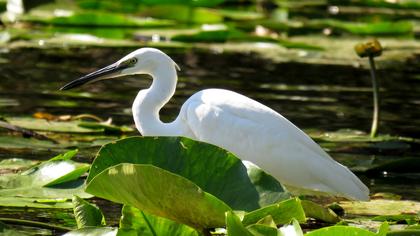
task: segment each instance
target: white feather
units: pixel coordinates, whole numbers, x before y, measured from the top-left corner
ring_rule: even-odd
[[[143,48],[136,51],[125,57],[137,57],[138,63],[128,70],[126,74],[149,74],[154,78],[151,88],[140,91],[133,104],[133,114],[136,126],[141,133],[146,136],[183,136],[217,145],[235,154],[243,160],[251,161],[273,176],[285,185],[312,190],[325,192],[335,195],[341,195],[351,199],[367,200],[369,196],[369,190],[355,175],[344,166],[335,161],[318,145],[311,138],[280,114],[264,105],[247,97],[231,91],[219,89],[209,89],[198,92],[189,98],[183,105],[177,118],[172,123],[162,123],[159,118],[159,111],[169,100],[174,95],[177,79],[175,64],[168,56],[159,50]]]

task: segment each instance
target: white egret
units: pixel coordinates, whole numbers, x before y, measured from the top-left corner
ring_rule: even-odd
[[[179,115],[173,122],[163,123],[159,117],[159,111],[168,102],[175,92],[177,81],[176,63],[168,56],[159,50],[151,48],[141,48],[129,54],[113,64],[86,75],[65,85],[62,90],[70,89],[84,84],[125,75],[144,74],[150,75],[153,79],[151,87],[140,91],[134,101],[132,108],[135,124],[139,132],[145,136],[183,136],[217,145],[235,154],[243,160],[251,161],[285,185],[305,189],[319,191],[342,196],[352,199],[369,200],[369,189],[346,167],[333,160],[328,154],[307,135],[279,113],[258,102],[240,94],[222,89],[208,89],[200,91],[191,96],[182,106]]]

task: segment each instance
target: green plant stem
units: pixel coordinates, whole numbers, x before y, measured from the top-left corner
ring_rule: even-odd
[[[1,222],[13,224],[18,225],[30,226],[48,229],[64,231],[70,231],[74,229],[66,227],[54,225],[46,223],[39,222],[27,220],[18,219],[10,218],[0,218],[0,220]]]
[[[373,56],[369,56],[370,71],[372,80],[373,94],[373,114],[371,130],[370,134],[371,138],[372,138],[376,137],[378,128],[379,118],[379,111],[380,113],[379,106],[379,90],[377,81],[376,76],[376,70]]]

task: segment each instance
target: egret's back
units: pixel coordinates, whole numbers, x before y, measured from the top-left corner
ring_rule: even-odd
[[[231,91],[219,89],[207,89],[194,94],[183,106],[177,121],[187,126],[189,131],[186,136],[220,146],[234,153],[241,159],[251,161],[279,180],[282,184],[319,191],[326,192],[336,195],[342,195],[352,199],[368,200],[369,189],[350,171],[344,166],[333,160],[324,150],[302,131],[285,118],[273,110],[249,98]]]

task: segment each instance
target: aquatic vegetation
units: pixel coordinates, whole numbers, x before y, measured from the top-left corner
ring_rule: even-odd
[[[209,233],[224,235],[390,235],[419,235],[419,126],[419,28],[420,5],[417,0],[387,1],[383,0],[255,1],[115,0],[58,0],[26,5],[26,13],[12,17],[6,13],[6,0],[0,0],[0,46],[0,121],[40,134],[36,137],[17,130],[0,128],[0,235],[48,235],[55,234],[78,235],[205,235]],[[355,202],[321,196],[301,196],[292,199],[288,190],[256,166],[242,162],[220,148],[182,138],[169,140],[165,138],[147,139],[136,137],[120,140],[134,134],[129,105],[135,93],[125,82],[88,86],[85,91],[57,92],[63,83],[117,59],[114,55],[121,55],[143,46],[158,47],[175,58],[181,68],[178,88],[173,101],[163,112],[163,120],[171,120],[186,97],[198,89],[220,87],[238,91],[268,104],[300,126],[336,160],[350,167],[369,187],[372,193],[370,202]],[[381,80],[381,125],[379,134],[371,138],[368,131],[371,117],[371,94],[368,59],[358,59],[353,46],[375,36],[383,46],[383,55],[375,60],[377,75]],[[171,208],[162,209],[159,201],[164,190],[180,191],[182,198],[167,193],[162,197]],[[131,203],[136,197],[139,184],[146,190],[141,197],[147,204]],[[89,118],[73,119],[81,114],[90,114],[103,118],[97,121]],[[148,81],[128,79],[139,87],[148,87]],[[166,209],[173,208],[191,213],[187,218],[179,210],[176,215]],[[216,155],[227,161],[217,165],[212,160]],[[123,192],[117,179],[128,183]],[[214,223],[220,227],[208,229],[206,222]],[[113,203],[98,196],[130,204]],[[84,191],[88,185],[96,197]],[[102,122],[112,116],[114,123]],[[94,161],[94,155],[105,144]],[[191,211],[199,203],[199,211]]]

